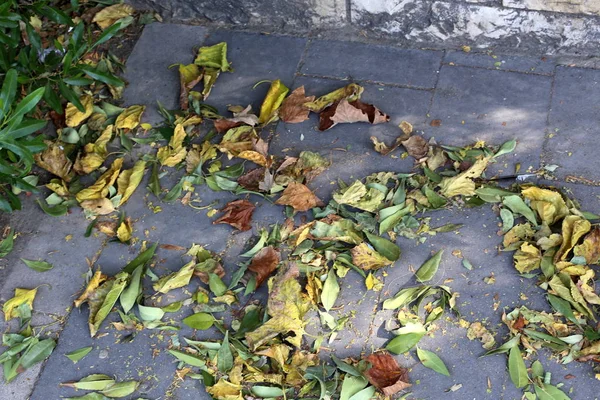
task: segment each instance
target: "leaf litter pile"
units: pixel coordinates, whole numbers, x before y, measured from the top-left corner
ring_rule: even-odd
[[[165,203],[177,201],[197,209],[206,209],[193,199],[194,188],[200,185],[245,196],[223,206],[214,223],[227,224],[240,231],[251,230],[255,204],[248,200],[251,195],[285,207],[286,221],[262,230],[243,255],[236,271],[227,277],[219,256],[199,244],[185,250],[186,264],[170,274],[158,277],[151,269],[158,244],[143,244],[141,253],[114,276],[90,270],[86,286],[75,301],[76,308],[87,304],[89,332],[95,338],[106,327],[123,332],[123,341],[132,340],[141,330],[179,330],[179,324],[165,316],[186,307],[194,312],[180,322],[196,330],[218,329],[223,338],[219,341],[176,340],[166,349],[177,363],[177,378],[201,380],[213,399],[325,399],[360,400],[406,396],[411,385],[407,370],[391,355],[413,351],[424,366],[444,375],[452,374],[439,356],[417,346],[446,311],[458,316],[457,295],[449,286],[430,284],[442,262],[443,249],[427,256],[415,275],[416,286],[404,288],[381,304],[383,309],[395,311],[391,338],[384,348],[363,357],[340,359],[322,347],[342,335],[352,315],[334,313],[345,276],[350,273],[364,277],[365,290],[382,291],[383,285],[379,271],[400,261],[402,252],[395,242],[398,235],[423,242],[426,235],[460,230],[460,225],[429,226],[429,218],[419,216],[426,211],[452,207],[493,205],[502,220],[502,251],[513,252],[514,268],[524,277],[538,279],[538,286],[546,291],[552,312],[535,311],[523,306],[502,314],[511,336],[501,345],[480,321],[468,325],[467,337],[481,340],[487,355],[507,353],[509,377],[528,399],[569,399],[537,360],[527,366],[541,348],[549,349],[561,363],[600,361],[600,334],[596,326],[595,306],[599,305],[592,266],[600,263],[600,228],[589,222],[600,217],[581,211],[579,205],[556,189],[525,185],[502,188],[484,176],[488,165],[516,148],[514,139],[496,148],[480,141],[468,147],[443,146],[415,134],[410,123],[402,122],[397,140],[389,146],[372,136],[375,150],[385,156],[400,148],[416,160],[413,173],[379,172],[349,183],[341,181],[329,202],[314,195],[310,182],[330,166],[330,162],[317,153],[303,151],[295,157],[272,155],[260,132],[272,122],[303,123],[312,111],[319,114],[319,130],[324,131],[342,123],[387,123],[390,117],[376,107],[361,101],[363,86],[353,83],[327,94],[307,96],[302,86],[291,91],[279,80],[272,81],[257,116],[249,106],[230,106],[231,116],[222,116],[205,102],[221,73],[232,73],[225,42],[201,48],[193,64],[178,66],[180,81],[180,111],[160,110],[166,120],[157,128],[141,122],[145,107],[135,105],[124,109],[109,103],[111,85],[98,85],[92,91],[79,93],[78,106],[69,102],[58,126],[58,137],[47,140],[48,148],[36,157],[36,164],[54,176],[45,186],[52,193],[38,203],[47,214],[60,216],[79,206],[91,222],[86,235],[95,230],[124,243],[134,243],[132,219],[117,210],[130,199],[148,172],[148,190]],[[4,333],[1,360],[6,382],[52,353],[56,341],[37,335],[29,324],[37,289],[19,289],[3,306],[5,320],[19,319],[18,333]],[[139,381],[119,381],[107,375],[95,374],[61,385],[87,392],[80,399],[124,398],[138,391]],[[161,304],[162,295],[201,284],[190,296],[170,304]],[[169,191],[161,187],[161,178],[174,169],[186,171]],[[50,271],[53,265],[41,260],[22,260],[36,272]],[[11,230],[0,244],[0,255],[4,256],[12,250],[14,234]],[[93,349],[87,346],[64,355],[76,363]],[[312,319],[321,322],[318,335],[306,334]],[[265,303],[252,296],[262,286],[269,292]],[[108,314],[117,312],[120,322],[105,323]],[[199,132],[201,123],[213,126],[206,135]],[[152,280],[152,290],[144,289],[145,276]],[[110,149],[118,137],[121,148]],[[465,258],[462,264],[469,270],[472,265]],[[299,224],[295,213],[305,213]]]

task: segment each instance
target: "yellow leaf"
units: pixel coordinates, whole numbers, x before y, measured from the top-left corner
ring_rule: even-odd
[[[140,124],[141,117],[146,107],[141,105],[133,105],[124,110],[117,118],[115,122],[115,127],[118,129],[133,129]]]
[[[69,197],[70,194],[67,186],[63,180],[56,179],[52,179],[49,183],[45,185],[47,188],[51,190],[58,195],[62,197]]]
[[[66,107],[65,112],[65,122],[68,127],[76,127],[78,126],[89,117],[92,115],[93,109],[93,97],[90,95],[84,95],[79,99],[86,111],[83,112],[79,111],[76,106],[69,102]]]
[[[168,146],[165,146],[158,149],[157,157],[161,164],[165,166],[174,167],[186,158],[187,150],[183,146],[183,142],[186,136],[185,130],[182,124],[177,124],[175,128],[174,133],[169,142]]]
[[[152,129],[152,125],[148,123],[143,123],[139,125],[145,130],[143,131],[147,131],[151,129]]]
[[[343,99],[347,99],[348,103],[359,99],[364,89],[365,88],[353,83],[329,93],[318,98],[314,101],[305,103],[304,107],[314,112],[321,112],[322,110],[330,105]]]
[[[387,265],[390,265],[394,262],[381,255],[364,242],[351,249],[353,264],[359,267],[364,270],[375,270]]]
[[[365,283],[368,290],[381,291],[383,287],[383,282],[379,279],[375,277],[372,273],[369,273],[369,274],[365,280]]]
[[[107,198],[101,198],[97,199],[84,200],[79,204],[83,209],[87,210],[93,214],[98,215],[106,215],[112,213],[115,209],[113,203]]]
[[[523,243],[519,249],[515,253],[513,257],[515,262],[515,267],[519,272],[523,273],[527,273],[539,268],[541,261],[542,257],[541,252],[538,248],[528,243]]]
[[[256,151],[250,150],[244,150],[237,155],[237,157],[254,162],[256,164],[262,166],[266,166],[267,164],[267,160],[265,156],[261,154]]]
[[[230,159],[244,151],[254,149],[254,145],[258,138],[255,130],[250,126],[245,125],[237,127],[228,130],[223,137],[220,144],[218,146],[220,151],[226,153]]]
[[[6,301],[3,306],[3,310],[5,318],[5,321],[18,317],[19,315],[17,308],[23,304],[27,304],[33,310],[33,302],[37,292],[37,288],[31,289],[26,289],[16,288],[14,297]]]
[[[78,307],[86,301],[90,296],[99,286],[102,283],[107,280],[107,276],[103,274],[100,270],[97,270],[92,277],[83,293],[79,297],[79,298],[74,301],[75,306]]]
[[[563,241],[559,249],[554,256],[554,261],[557,262],[561,260],[565,260],[571,250],[577,243],[581,237],[591,230],[591,223],[586,219],[575,215],[571,215],[564,218],[562,224],[562,233]]]
[[[80,154],[77,158],[73,168],[78,174],[83,175],[91,173],[100,167],[103,163],[108,155],[106,147],[108,143],[111,140],[113,132],[113,125],[108,125],[95,142],[86,144],[84,148],[84,156]]]
[[[206,391],[214,398],[218,400],[243,400],[242,393],[242,386],[240,385],[234,384],[222,378],[214,385],[206,387]]]
[[[127,218],[122,221],[117,230],[117,237],[120,241],[124,243],[127,242],[131,239],[132,235],[132,229],[131,222],[130,218]]]
[[[289,92],[289,88],[288,88],[279,80],[272,81],[271,85],[261,106],[259,119],[259,123],[264,125],[272,121],[277,118],[276,113],[288,92]]]
[[[531,226],[529,222],[522,224],[517,224],[506,233],[503,240],[503,246],[506,248],[515,243],[531,238],[535,233]]]
[[[118,190],[117,194],[122,196],[119,205],[123,205],[132,195],[139,185],[143,177],[145,170],[146,162],[142,160],[138,160],[131,169],[125,170],[122,171],[117,180]]]
[[[568,208],[560,193],[550,190],[533,186],[522,190],[522,194],[525,198],[529,199],[531,208],[535,210],[543,221],[550,226],[569,214]]]
[[[95,14],[92,21],[98,24],[103,30],[111,26],[118,20],[125,17],[129,16],[135,12],[134,8],[126,4],[116,4],[105,8]]]
[[[79,202],[83,202],[85,200],[91,200],[104,198],[108,195],[110,186],[116,181],[122,166],[123,160],[122,158],[118,158],[113,163],[111,167],[91,186],[82,190],[76,194],[76,198]]]
[[[213,159],[217,157],[217,153],[216,146],[208,141],[204,141],[201,145],[193,144],[191,149],[188,152],[186,158],[186,172],[191,173],[195,171],[200,164]]]
[[[482,158],[476,161],[470,168],[454,177],[444,177],[440,183],[441,194],[447,197],[452,197],[458,195],[469,196],[475,194],[475,184],[472,179],[480,177],[483,172],[486,168],[492,156],[487,156],[489,157]]]

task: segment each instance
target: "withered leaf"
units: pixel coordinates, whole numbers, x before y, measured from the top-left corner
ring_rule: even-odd
[[[220,223],[228,224],[242,231],[246,231],[251,229],[250,221],[251,222],[253,212],[256,207],[250,202],[247,200],[236,200],[229,203],[221,210],[224,214],[212,223],[215,224],[222,224]]]
[[[248,269],[251,271],[256,273],[256,278],[257,286],[260,286],[277,268],[280,262],[280,252],[274,249],[272,245],[261,249],[253,258]]]
[[[583,256],[586,260],[587,264],[591,264],[595,265],[600,263],[600,228],[596,227],[592,231],[588,233],[584,239],[583,243],[574,247],[574,256]]]
[[[46,141],[47,148],[34,156],[37,165],[51,173],[61,178],[66,182],[70,182],[72,175],[70,172],[72,167],[72,163],[65,155],[63,146],[57,143],[49,141]]]
[[[353,263],[354,264],[364,270],[375,270],[380,268],[384,266],[393,264],[393,262],[380,254],[364,242],[359,245],[352,248],[350,252],[351,252]]]
[[[372,124],[376,124],[388,122],[390,117],[374,106],[370,104],[364,103],[359,100],[349,102],[345,99],[328,107],[320,113],[319,130],[324,131],[329,129],[339,123],[368,122]]]
[[[295,211],[307,211],[317,206],[325,205],[309,188],[302,184],[297,182],[290,182],[290,183],[283,192],[281,197],[276,202],[276,204],[283,205],[288,205],[293,207]]]
[[[189,92],[202,80],[203,74],[198,65],[194,64],[190,64],[186,65],[182,64],[179,64],[180,84],[180,108],[183,110],[187,110],[189,107]]]
[[[265,176],[265,168],[261,167],[250,170],[244,174],[237,179],[237,183],[244,188],[248,190],[256,191],[260,191],[260,183],[264,180]]]
[[[315,96],[310,96],[306,97],[304,86],[302,86],[295,89],[283,102],[279,111],[279,116],[281,120],[287,123],[299,123],[308,119],[309,117],[310,110],[304,106],[305,103],[314,101]]]
[[[420,136],[414,135],[405,140],[401,142],[404,147],[409,155],[413,157],[417,160],[419,160],[427,156],[429,150],[429,146],[426,140]]]
[[[369,355],[365,360],[371,364],[371,368],[365,371],[364,375],[370,383],[383,392],[385,396],[390,396],[411,386],[408,382],[408,370],[399,366],[396,360],[389,353],[378,353]]]

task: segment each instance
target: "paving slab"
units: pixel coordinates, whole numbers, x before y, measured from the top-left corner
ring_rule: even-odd
[[[554,74],[555,64],[555,60],[551,57],[530,57],[513,55],[486,53],[475,53],[449,50],[445,53],[444,60],[444,64],[473,67],[518,72],[535,74],[550,75]]]
[[[502,158],[498,164],[492,166],[488,171],[488,175],[498,174],[513,175],[517,163],[521,163],[521,171],[539,168],[540,158],[545,134],[552,78],[547,76],[534,75],[443,65],[430,113],[429,125],[424,132],[426,137],[435,137],[438,143],[463,146],[481,139],[489,144],[499,145],[508,140],[517,139],[518,145],[514,152]]]
[[[544,146],[544,163],[550,165],[560,165],[554,174],[562,178],[572,175],[595,181],[600,180],[600,173],[596,165],[592,160],[597,160],[597,149],[600,144],[600,137],[598,133],[598,116],[600,109],[598,102],[593,100],[600,95],[600,70],[563,67],[558,67],[555,78],[549,122],[548,138]]]
[[[338,78],[371,81],[421,88],[434,88],[443,52],[406,49],[384,46],[338,41],[315,40],[310,43],[304,62],[300,72],[304,74]]]
[[[179,73],[176,67],[169,69],[171,65],[180,63],[187,64],[192,62],[195,57],[195,49],[202,45],[209,30],[201,26],[193,26],[155,23],[146,26],[137,44],[128,59],[124,77],[128,83],[127,87],[123,94],[123,100],[126,105],[141,104],[148,106],[143,119],[153,125],[163,120],[158,111],[157,101],[161,102],[167,109],[177,108],[179,100]]]

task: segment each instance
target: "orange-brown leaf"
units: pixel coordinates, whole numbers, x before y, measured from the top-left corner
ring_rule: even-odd
[[[369,382],[383,392],[385,396],[390,396],[412,385],[408,381],[408,370],[399,366],[396,360],[389,353],[377,353],[369,355],[366,359],[371,365],[372,367],[363,373]]]
[[[371,104],[361,102],[360,100],[349,102],[345,99],[332,105],[323,110],[320,115],[319,130],[324,131],[340,123],[368,122],[372,124],[376,124],[388,122],[390,117]]]
[[[310,110],[304,106],[305,103],[315,101],[315,96],[306,97],[304,86],[302,86],[295,89],[283,102],[279,110],[279,116],[281,120],[287,123],[299,123],[308,119]]]
[[[415,135],[401,142],[405,148],[408,154],[418,160],[419,160],[427,156],[429,149],[429,144],[420,136]]]
[[[260,250],[253,258],[248,269],[256,274],[257,287],[261,285],[277,268],[280,262],[280,251],[275,250],[271,245]]]
[[[276,204],[283,205],[288,205],[293,207],[295,211],[307,211],[317,206],[322,206],[323,203],[309,188],[302,184],[297,182],[290,182],[289,184],[283,192],[281,197],[276,202]]]
[[[247,200],[237,200],[228,203],[221,211],[225,214],[213,222],[213,224],[222,224],[220,223],[228,224],[242,231],[246,231],[252,229],[250,224],[255,206]]]

